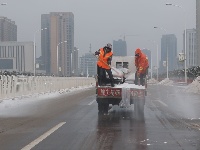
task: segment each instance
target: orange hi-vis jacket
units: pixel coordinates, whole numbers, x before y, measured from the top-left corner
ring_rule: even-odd
[[[99,51],[100,52],[98,62],[97,60],[97,65],[100,67],[102,67],[102,63],[104,63],[100,60],[100,56],[104,54],[104,52],[103,48],[100,48]]]
[[[140,53],[140,56],[139,57],[135,57],[135,65],[137,69],[138,73],[144,74],[144,72],[145,74],[148,67],[149,67],[148,58],[144,53]]]
[[[113,53],[114,52],[110,52],[105,54],[104,50],[103,49],[102,47],[100,50],[99,59],[97,63],[98,66],[103,68],[106,69],[110,69],[110,66],[108,64],[108,58],[111,57],[112,57]]]

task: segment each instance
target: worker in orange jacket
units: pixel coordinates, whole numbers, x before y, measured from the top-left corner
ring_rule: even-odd
[[[98,79],[98,83],[100,86],[106,83],[105,78],[106,80],[106,71],[108,75],[110,80],[111,86],[114,87],[114,81],[113,76],[110,65],[111,65],[112,56],[113,54],[112,50],[112,46],[109,42],[105,47],[99,49],[99,50],[95,52],[96,53],[94,54],[99,56],[97,63],[97,69]]]
[[[140,85],[143,85],[144,87],[145,82],[144,84],[144,79],[148,73],[149,64],[148,61],[148,57],[143,53],[142,52],[140,48],[137,48],[135,51],[135,64],[136,68],[135,79],[135,84],[138,85],[138,80],[140,80]]]

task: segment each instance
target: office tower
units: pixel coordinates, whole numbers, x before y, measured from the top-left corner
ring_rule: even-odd
[[[46,74],[49,75],[51,74],[50,63],[51,62],[50,57],[50,31],[49,33],[50,25],[50,15],[48,14],[45,14],[41,15],[41,29],[48,28],[44,31],[46,32],[41,32],[41,61],[42,65],[41,69],[45,70]]]
[[[79,72],[81,76],[90,77],[95,76],[97,73],[97,66],[96,62],[97,60],[91,52],[87,53],[85,53],[82,57],[78,58],[80,59],[79,62],[79,68],[80,66]]]
[[[114,56],[127,56],[127,46],[126,41],[124,41],[120,39],[117,41],[114,40],[113,43],[113,50]]]
[[[27,72],[31,73],[35,72],[33,70],[33,54],[34,52],[33,48],[34,43],[32,42],[20,42],[12,41],[8,41],[6,42],[0,42],[0,71],[10,71],[10,72],[14,71],[22,73],[23,72]]]
[[[72,76],[72,70],[73,72],[72,65],[72,54],[74,50],[74,16],[72,12],[52,12],[49,14],[43,14],[41,17],[41,28],[48,28],[46,32],[41,32],[42,57],[45,64],[44,66],[45,66],[47,73],[48,73],[61,76]]]
[[[142,52],[148,57],[149,63],[149,67],[151,64],[151,50],[147,49],[142,49]]]
[[[174,71],[172,70],[177,69],[177,39],[175,35],[173,34],[165,34],[167,35],[162,35],[161,42],[161,60],[160,64],[159,71],[160,72],[162,73],[167,72],[167,59],[168,61],[168,71]]]
[[[199,65],[198,64],[197,50],[196,45],[196,30],[194,29],[187,29],[186,32],[186,38],[187,36],[186,40],[187,44],[186,45],[187,46],[186,51],[186,67],[189,68],[195,66]],[[185,37],[183,32],[183,41],[184,39],[183,43],[185,43]],[[185,44],[182,45],[184,45],[183,47],[185,48]]]
[[[16,26],[14,21],[12,21],[6,17],[4,17],[0,16],[0,41],[17,41],[17,26]]]
[[[196,25],[197,39],[197,50],[198,62],[198,66],[200,66],[200,0],[196,0]]]
[[[142,49],[142,52],[148,57],[149,67],[149,71],[151,72],[150,68],[151,70],[152,61],[151,63],[152,59],[151,56],[152,56],[151,52],[152,54],[152,51],[148,49]],[[157,54],[153,55],[156,56],[156,55]],[[156,58],[156,57],[155,56],[155,58]]]

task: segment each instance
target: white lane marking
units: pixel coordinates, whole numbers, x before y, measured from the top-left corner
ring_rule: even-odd
[[[160,102],[161,104],[167,107],[169,106],[163,102],[159,100],[154,100]]]
[[[94,100],[89,103],[88,104],[88,105],[92,105],[92,103],[93,103],[97,100]]]
[[[51,134],[57,130],[67,122],[62,122],[60,123],[54,127],[50,129],[50,130],[46,132],[42,135],[27,145],[23,148],[20,150],[30,150],[31,149],[38,144],[43,140],[49,136]]]

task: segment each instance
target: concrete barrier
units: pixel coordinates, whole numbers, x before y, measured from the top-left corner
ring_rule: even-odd
[[[23,96],[25,95],[29,95],[37,93],[44,93],[62,90],[63,89],[68,89],[73,87],[76,88],[81,86],[94,85],[95,85],[95,78],[77,77],[59,77],[35,76],[37,77],[29,76],[10,76],[0,75],[0,99],[6,99]]]

